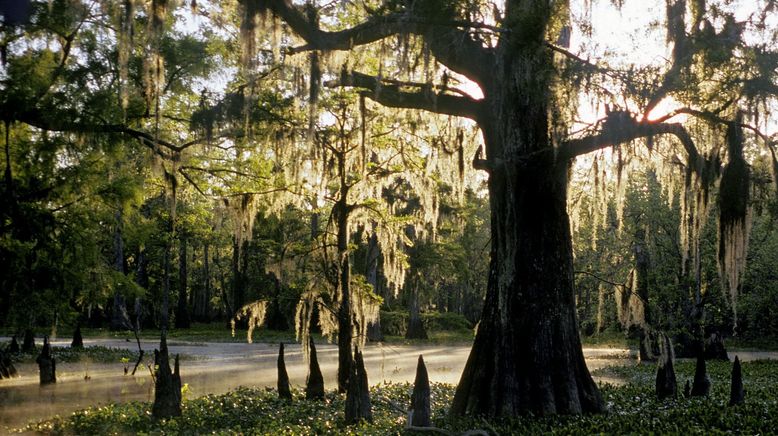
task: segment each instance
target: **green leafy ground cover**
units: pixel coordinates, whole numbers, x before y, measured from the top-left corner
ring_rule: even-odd
[[[743,371],[746,389],[746,404],[728,408],[730,362],[709,362],[708,368],[713,384],[710,397],[657,401],[653,392],[655,368],[652,364],[602,368],[595,374],[621,378],[627,383],[622,386],[602,385],[601,392],[610,409],[608,414],[599,415],[540,417],[527,416],[516,419],[487,421],[481,418],[446,419],[446,413],[453,397],[454,385],[432,384],[432,415],[436,426],[454,434],[478,428],[492,434],[721,434],[725,433],[772,434],[778,426],[778,361],[758,361],[743,364]],[[366,434],[373,435],[404,434],[406,417],[403,411],[408,405],[412,386],[408,384],[388,384],[375,387],[371,391],[375,423],[348,427],[343,425],[344,396],[330,392],[324,402],[303,400],[302,392],[296,390],[293,402],[280,401],[273,390],[243,387],[224,395],[212,395],[184,401],[182,418],[156,422],[150,415],[151,404],[138,402],[87,409],[64,418],[57,418],[28,426],[25,430],[53,434],[258,434],[286,435],[311,434]],[[677,374],[680,387],[693,377],[693,362],[677,362]]]

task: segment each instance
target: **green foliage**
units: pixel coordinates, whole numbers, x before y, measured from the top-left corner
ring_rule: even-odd
[[[446,414],[453,398],[454,386],[436,383],[431,384],[431,405],[433,425],[453,432],[480,429],[497,434],[668,434],[708,434],[727,433],[770,434],[778,427],[778,404],[774,401],[778,392],[778,361],[757,361],[742,364],[747,393],[745,405],[727,408],[731,364],[727,362],[709,362],[708,371],[713,384],[710,397],[658,401],[654,393],[655,366],[651,365],[616,366],[599,370],[594,374],[619,378],[627,383],[621,386],[601,385],[601,392],[609,408],[607,414],[591,415],[539,417],[527,416],[509,419],[486,420],[472,417],[449,419]],[[402,434],[412,388],[411,384],[384,384],[370,389],[375,423],[346,427],[343,423],[344,396],[329,392],[324,402],[305,400],[302,391],[295,389],[293,402],[281,400],[273,390],[243,387],[223,395],[210,395],[183,402],[183,417],[170,420],[156,421],[150,416],[150,404],[136,402],[92,408],[76,412],[72,416],[29,425],[25,430],[53,434],[138,434],[156,433],[275,434],[362,434],[375,435]],[[693,378],[694,361],[678,361],[676,371],[680,381]]]
[[[473,327],[469,321],[461,314],[449,312],[445,313],[435,312],[422,312],[421,319],[428,333],[445,332],[458,333],[472,337],[473,333]],[[380,315],[382,332],[388,336],[404,336],[408,325],[409,312],[405,311],[381,311]]]

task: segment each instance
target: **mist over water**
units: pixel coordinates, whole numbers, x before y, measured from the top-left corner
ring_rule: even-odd
[[[0,381],[0,433],[23,425],[30,421],[38,421],[58,415],[63,416],[84,408],[116,402],[141,401],[153,401],[154,389],[148,365],[153,362],[153,349],[158,346],[158,341],[141,341],[146,354],[142,365],[134,376],[124,374],[125,362],[110,363],[57,363],[57,384],[40,387],[37,364],[17,364],[21,377]],[[278,344],[254,343],[189,343],[169,341],[170,353],[185,355],[180,364],[182,380],[189,388],[186,398],[193,398],[208,394],[220,394],[240,386],[265,386],[275,388],[277,373],[276,367]],[[458,383],[470,350],[470,346],[434,346],[376,345],[370,344],[363,351],[369,382],[372,386],[383,382],[413,382],[418,355],[423,353],[431,382]],[[299,344],[287,344],[284,353],[291,385],[303,387],[308,370]],[[631,362],[628,350],[609,349],[584,349],[589,370],[615,364]],[[336,388],[337,358],[337,346],[321,343],[317,348],[318,357],[327,390]],[[85,346],[98,345],[109,347],[136,349],[136,344],[117,340],[85,340]],[[53,345],[62,347],[70,345],[65,341],[53,341]],[[134,362],[128,362],[129,370],[134,366]]]

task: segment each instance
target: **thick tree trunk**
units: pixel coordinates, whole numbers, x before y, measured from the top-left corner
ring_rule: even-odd
[[[481,85],[486,101],[478,121],[483,136],[486,154],[474,160],[475,167],[488,171],[491,220],[491,258],[486,297],[476,338],[456,392],[451,411],[454,415],[475,414],[511,416],[532,412],[538,414],[601,412],[606,407],[586,366],[581,346],[576,315],[570,228],[566,200],[570,162],[553,152],[558,140],[566,135],[569,119],[566,113],[573,106],[556,87],[554,54],[544,46],[543,32],[552,31],[552,3],[527,0],[506,1],[504,25],[517,31],[506,34],[494,53],[496,62]]]
[[[452,414],[514,415],[529,412],[540,414],[598,412],[605,410],[603,402],[586,366],[579,337],[574,298],[571,238],[566,210],[567,166],[548,163],[514,171],[493,171],[490,178],[492,239],[491,264],[486,298],[478,332],[454,399]]]
[[[179,290],[175,324],[176,328],[190,328],[190,321],[187,296],[188,281],[187,256],[187,238],[182,234],[180,237],[179,262]]]

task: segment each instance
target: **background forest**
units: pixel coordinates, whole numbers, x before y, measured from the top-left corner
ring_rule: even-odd
[[[0,325],[14,334],[30,328],[52,333],[79,325],[116,330],[159,329],[167,312],[175,328],[186,329],[194,322],[226,325],[245,304],[265,301],[267,328],[288,331],[307,325],[331,335],[338,279],[332,265],[345,254],[369,338],[379,341],[383,335],[424,337],[426,333],[408,326],[421,316],[428,330],[455,330],[465,340],[478,322],[485,292],[490,238],[488,202],[483,179],[468,163],[479,144],[475,126],[452,116],[411,113],[380,107],[355,90],[327,87],[334,77],[323,73],[319,63],[347,63],[388,76],[403,73],[418,79],[418,87],[443,75],[443,88],[464,80],[446,75],[417,41],[399,39],[337,57],[282,52],[283,25],[272,16],[245,18],[256,12],[241,4],[196,4],[175,8],[158,1],[150,10],[133,3],[55,1],[31,3],[29,26],[4,26],[2,48],[4,167],[0,237]],[[701,303],[694,299],[682,234],[682,190],[668,188],[659,169],[631,171],[628,181],[613,176],[622,156],[605,151],[576,164],[567,203],[573,219],[578,320],[584,337],[624,331],[646,323],[681,336],[689,333],[685,322]],[[717,269],[717,227],[713,219],[700,225],[700,283],[706,332],[771,341],[778,337],[775,208],[769,159],[763,153],[746,157],[752,168],[748,256],[738,299],[724,294]],[[345,5],[334,13],[347,23],[353,7]],[[638,269],[646,274],[646,287],[637,282]],[[707,215],[717,216],[715,198]]]
[[[771,432],[776,426],[775,361],[778,336],[778,202],[778,123],[778,1],[774,0],[238,0],[230,1],[120,0],[22,0],[0,3],[0,127],[4,168],[0,192],[0,333],[11,338],[0,350],[0,375],[15,378],[14,358],[27,373],[2,386],[0,403],[13,406],[15,391],[37,406],[47,392],[80,391],[90,383],[90,353],[123,362],[123,375],[117,381],[110,362],[101,362],[94,381],[122,387],[116,404],[30,425],[28,430],[74,433],[202,432],[337,433],[469,430],[464,434],[611,433]],[[84,376],[58,385],[50,339],[73,333],[68,358],[84,357]],[[273,375],[278,388],[216,391],[240,380],[241,363],[249,377]],[[307,372],[304,392],[286,371],[285,345],[294,378],[304,362]],[[416,369],[413,394],[401,367],[410,355]],[[121,350],[84,350],[81,329],[88,342],[123,346]],[[33,335],[48,337],[33,368]],[[157,341],[146,379],[143,345]],[[198,397],[189,402],[182,365],[189,373]],[[130,403],[130,389],[144,390],[149,403]],[[443,373],[458,379],[457,386],[429,382]],[[179,347],[214,360],[180,359]],[[30,389],[32,372],[46,388]],[[424,365],[426,357],[438,360],[431,374]],[[203,375],[220,379],[210,386]]]

